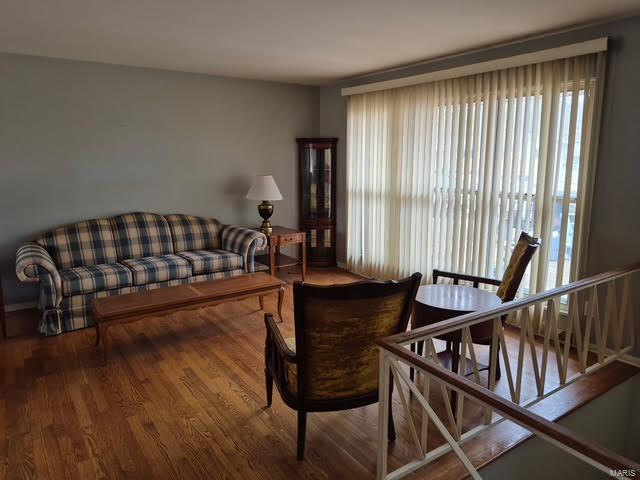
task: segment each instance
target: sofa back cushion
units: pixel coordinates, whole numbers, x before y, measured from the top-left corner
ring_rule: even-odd
[[[59,269],[63,269],[102,264],[115,263],[118,259],[116,243],[109,219],[93,219],[59,227],[42,235],[36,242],[47,250]]]
[[[133,259],[170,254],[174,253],[171,233],[169,225],[163,216],[151,213],[135,212],[116,216],[110,219],[117,249],[118,259]]]
[[[202,250],[212,250],[220,248],[220,226],[217,220],[214,219],[182,214],[173,214],[164,216],[170,227],[173,240],[173,246],[176,253],[180,252]]]

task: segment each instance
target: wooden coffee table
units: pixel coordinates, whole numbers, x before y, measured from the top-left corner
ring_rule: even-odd
[[[102,298],[95,299],[92,304],[92,308],[96,332],[96,347],[102,342],[103,358],[106,363],[109,348],[108,329],[114,325],[132,322],[155,316],[162,316],[179,311],[199,308],[258,296],[261,311],[264,307],[263,296],[274,293],[278,293],[278,315],[282,323],[281,309],[285,290],[283,281],[266,273],[260,272],[230,278],[200,282]]]

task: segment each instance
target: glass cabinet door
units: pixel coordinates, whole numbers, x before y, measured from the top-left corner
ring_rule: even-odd
[[[336,147],[337,139],[322,138],[318,139],[298,138],[300,166],[300,226],[307,232],[307,252],[310,265],[315,266],[335,266],[335,207],[333,199],[335,192]]]
[[[319,149],[313,148],[308,148],[303,150],[302,175],[302,200],[303,218],[310,219],[314,219],[331,218],[333,206],[332,203],[332,154],[330,148]]]

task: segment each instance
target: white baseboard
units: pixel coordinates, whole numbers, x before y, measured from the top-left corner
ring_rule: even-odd
[[[337,262],[337,266],[342,269],[348,270],[346,263],[341,262]]]
[[[27,302],[22,302],[10,304],[5,305],[5,312],[10,312],[23,310],[37,308],[37,301],[29,301]]]

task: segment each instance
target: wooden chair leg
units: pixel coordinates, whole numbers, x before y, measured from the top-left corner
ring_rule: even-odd
[[[269,408],[272,404],[273,384],[273,378],[269,370],[265,368],[265,383],[266,389],[267,405]]]
[[[297,460],[304,460],[305,439],[306,431],[306,412],[298,409],[297,416],[298,421],[297,440]]]
[[[452,342],[452,351],[451,349],[452,360],[451,369],[453,373],[458,373],[460,356],[460,342]],[[451,404],[452,410],[454,414],[454,420],[455,418],[457,403],[457,394],[453,389],[451,392]]]

